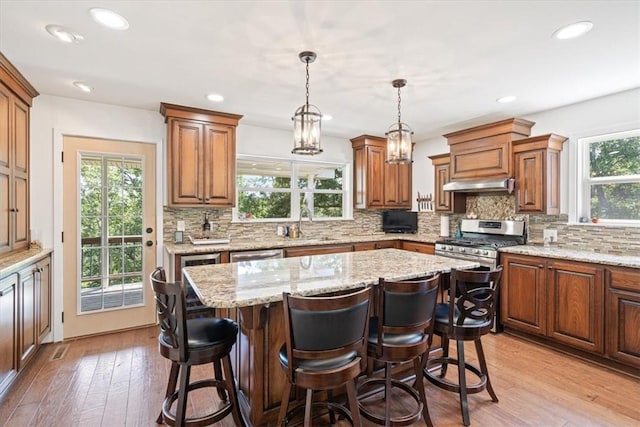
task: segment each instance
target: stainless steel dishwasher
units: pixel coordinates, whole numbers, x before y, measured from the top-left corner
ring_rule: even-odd
[[[283,258],[283,249],[270,249],[268,250],[256,250],[252,251],[230,252],[230,263],[237,262],[271,259],[279,258]]]

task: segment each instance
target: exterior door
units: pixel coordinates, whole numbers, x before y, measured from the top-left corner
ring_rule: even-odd
[[[155,266],[156,222],[155,144],[150,144],[65,136],[63,141],[64,161],[63,165],[64,205],[63,230],[63,250],[64,338],[90,335],[155,323],[155,301],[146,279]]]

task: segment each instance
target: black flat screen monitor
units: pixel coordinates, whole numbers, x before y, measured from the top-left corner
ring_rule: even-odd
[[[383,211],[382,220],[382,227],[384,232],[391,233],[417,233],[417,212],[405,211],[393,211]]]

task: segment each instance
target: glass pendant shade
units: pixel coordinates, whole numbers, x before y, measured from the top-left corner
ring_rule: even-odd
[[[320,111],[316,106],[309,104],[305,104],[297,109],[292,119],[294,123],[294,147],[292,151],[293,154],[310,155],[318,154],[323,152],[320,146],[321,124],[322,115]]]
[[[309,103],[309,64],[315,61],[316,57],[316,53],[309,51],[305,51],[298,54],[300,60],[306,64],[306,96],[305,104],[300,107],[296,110],[292,119],[294,123],[294,134],[293,132],[294,143],[293,154],[310,155],[322,153],[323,151],[320,147],[321,125],[322,114],[317,107]]]
[[[402,79],[397,79],[392,82],[393,87],[397,88],[398,94],[398,111],[397,122],[391,125],[385,134],[387,138],[387,150],[386,162],[394,164],[405,163],[412,163],[412,136],[413,132],[409,126],[401,121],[401,98],[400,89],[406,85],[406,80]]]
[[[412,163],[412,130],[407,124],[399,122],[391,125],[385,134],[387,138],[387,163]]]

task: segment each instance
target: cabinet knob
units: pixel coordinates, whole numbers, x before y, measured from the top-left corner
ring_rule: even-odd
[[[18,212],[18,209],[16,208],[12,208],[8,210],[11,212]]]
[[[543,268],[545,267],[541,264],[537,266],[539,267],[537,268]]]

